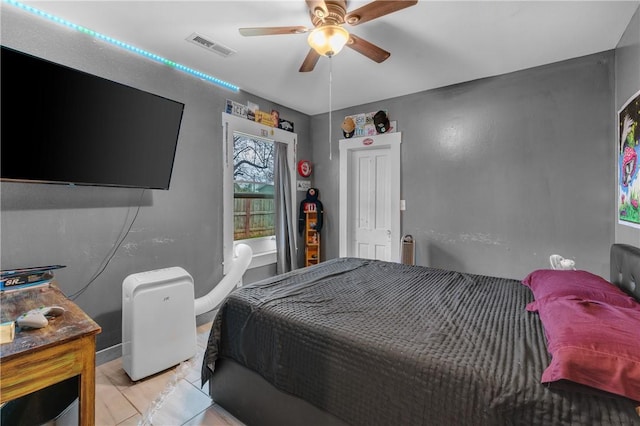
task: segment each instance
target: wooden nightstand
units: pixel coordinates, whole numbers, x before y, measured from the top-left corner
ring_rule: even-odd
[[[95,337],[102,329],[73,302],[67,299],[55,285],[50,286],[2,293],[0,297],[1,318],[2,322],[15,320],[21,313],[43,306],[63,306],[66,311],[63,315],[50,320],[48,327],[32,330],[24,330],[17,332],[14,341],[0,345],[0,402],[3,403],[31,393],[75,376],[79,376],[79,417],[81,425],[95,425]]]

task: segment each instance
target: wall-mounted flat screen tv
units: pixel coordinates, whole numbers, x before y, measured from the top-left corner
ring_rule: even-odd
[[[169,189],[184,105],[178,102],[2,46],[0,62],[1,96],[1,158],[0,173],[3,181],[37,182],[161,189]]]

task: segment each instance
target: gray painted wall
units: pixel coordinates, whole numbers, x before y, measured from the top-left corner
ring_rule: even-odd
[[[549,254],[558,253],[574,259],[579,267],[608,277],[609,248],[614,236],[611,214],[614,197],[611,184],[615,165],[612,152],[614,89],[614,53],[610,51],[509,74],[396,98],[333,112],[333,160],[329,161],[328,114],[312,116],[313,158],[327,218],[324,232],[325,258],[338,257],[338,225],[339,161],[338,140],[342,137],[340,125],[345,115],[387,109],[402,133],[402,198],[406,200],[407,209],[402,215],[402,229],[416,238],[418,264],[482,274],[521,278],[534,269],[548,267]]]
[[[63,264],[68,266],[56,273],[61,289],[68,295],[82,288],[100,268],[113,247],[137,214],[131,230],[104,271],[75,302],[104,328],[97,340],[98,350],[121,342],[121,315],[122,281],[131,273],[173,266],[183,266],[194,277],[196,298],[205,294],[222,278],[222,144],[221,113],[228,98],[244,103],[249,99],[267,111],[273,107],[279,109],[282,117],[293,121],[298,135],[300,156],[309,156],[309,116],[299,113],[245,93],[235,94],[183,73],[12,8],[2,6],[2,44],[125,84],[186,103],[170,191],[157,191],[110,188],[8,183],[1,183],[1,263],[3,269],[48,264]],[[269,267],[251,271],[251,282],[273,273]],[[212,60],[224,60],[212,54]]]
[[[640,6],[636,11],[625,31],[615,51],[615,111],[616,117],[619,110],[626,101],[640,90]],[[619,224],[617,220],[617,211],[614,204],[613,212],[615,224],[615,241],[619,243],[624,243],[634,245],[640,247],[640,229],[634,228],[624,225]],[[617,180],[614,178],[612,185],[617,190]],[[614,155],[617,155],[617,153],[614,146]]]

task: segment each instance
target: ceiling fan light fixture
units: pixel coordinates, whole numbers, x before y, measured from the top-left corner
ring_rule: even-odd
[[[308,40],[309,45],[320,55],[330,57],[339,53],[349,39],[349,32],[339,25],[324,25],[314,29],[309,35]]]

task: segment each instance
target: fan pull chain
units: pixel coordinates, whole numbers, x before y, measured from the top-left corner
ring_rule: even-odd
[[[332,59],[333,58],[329,57],[329,150],[329,160],[332,161]]]

